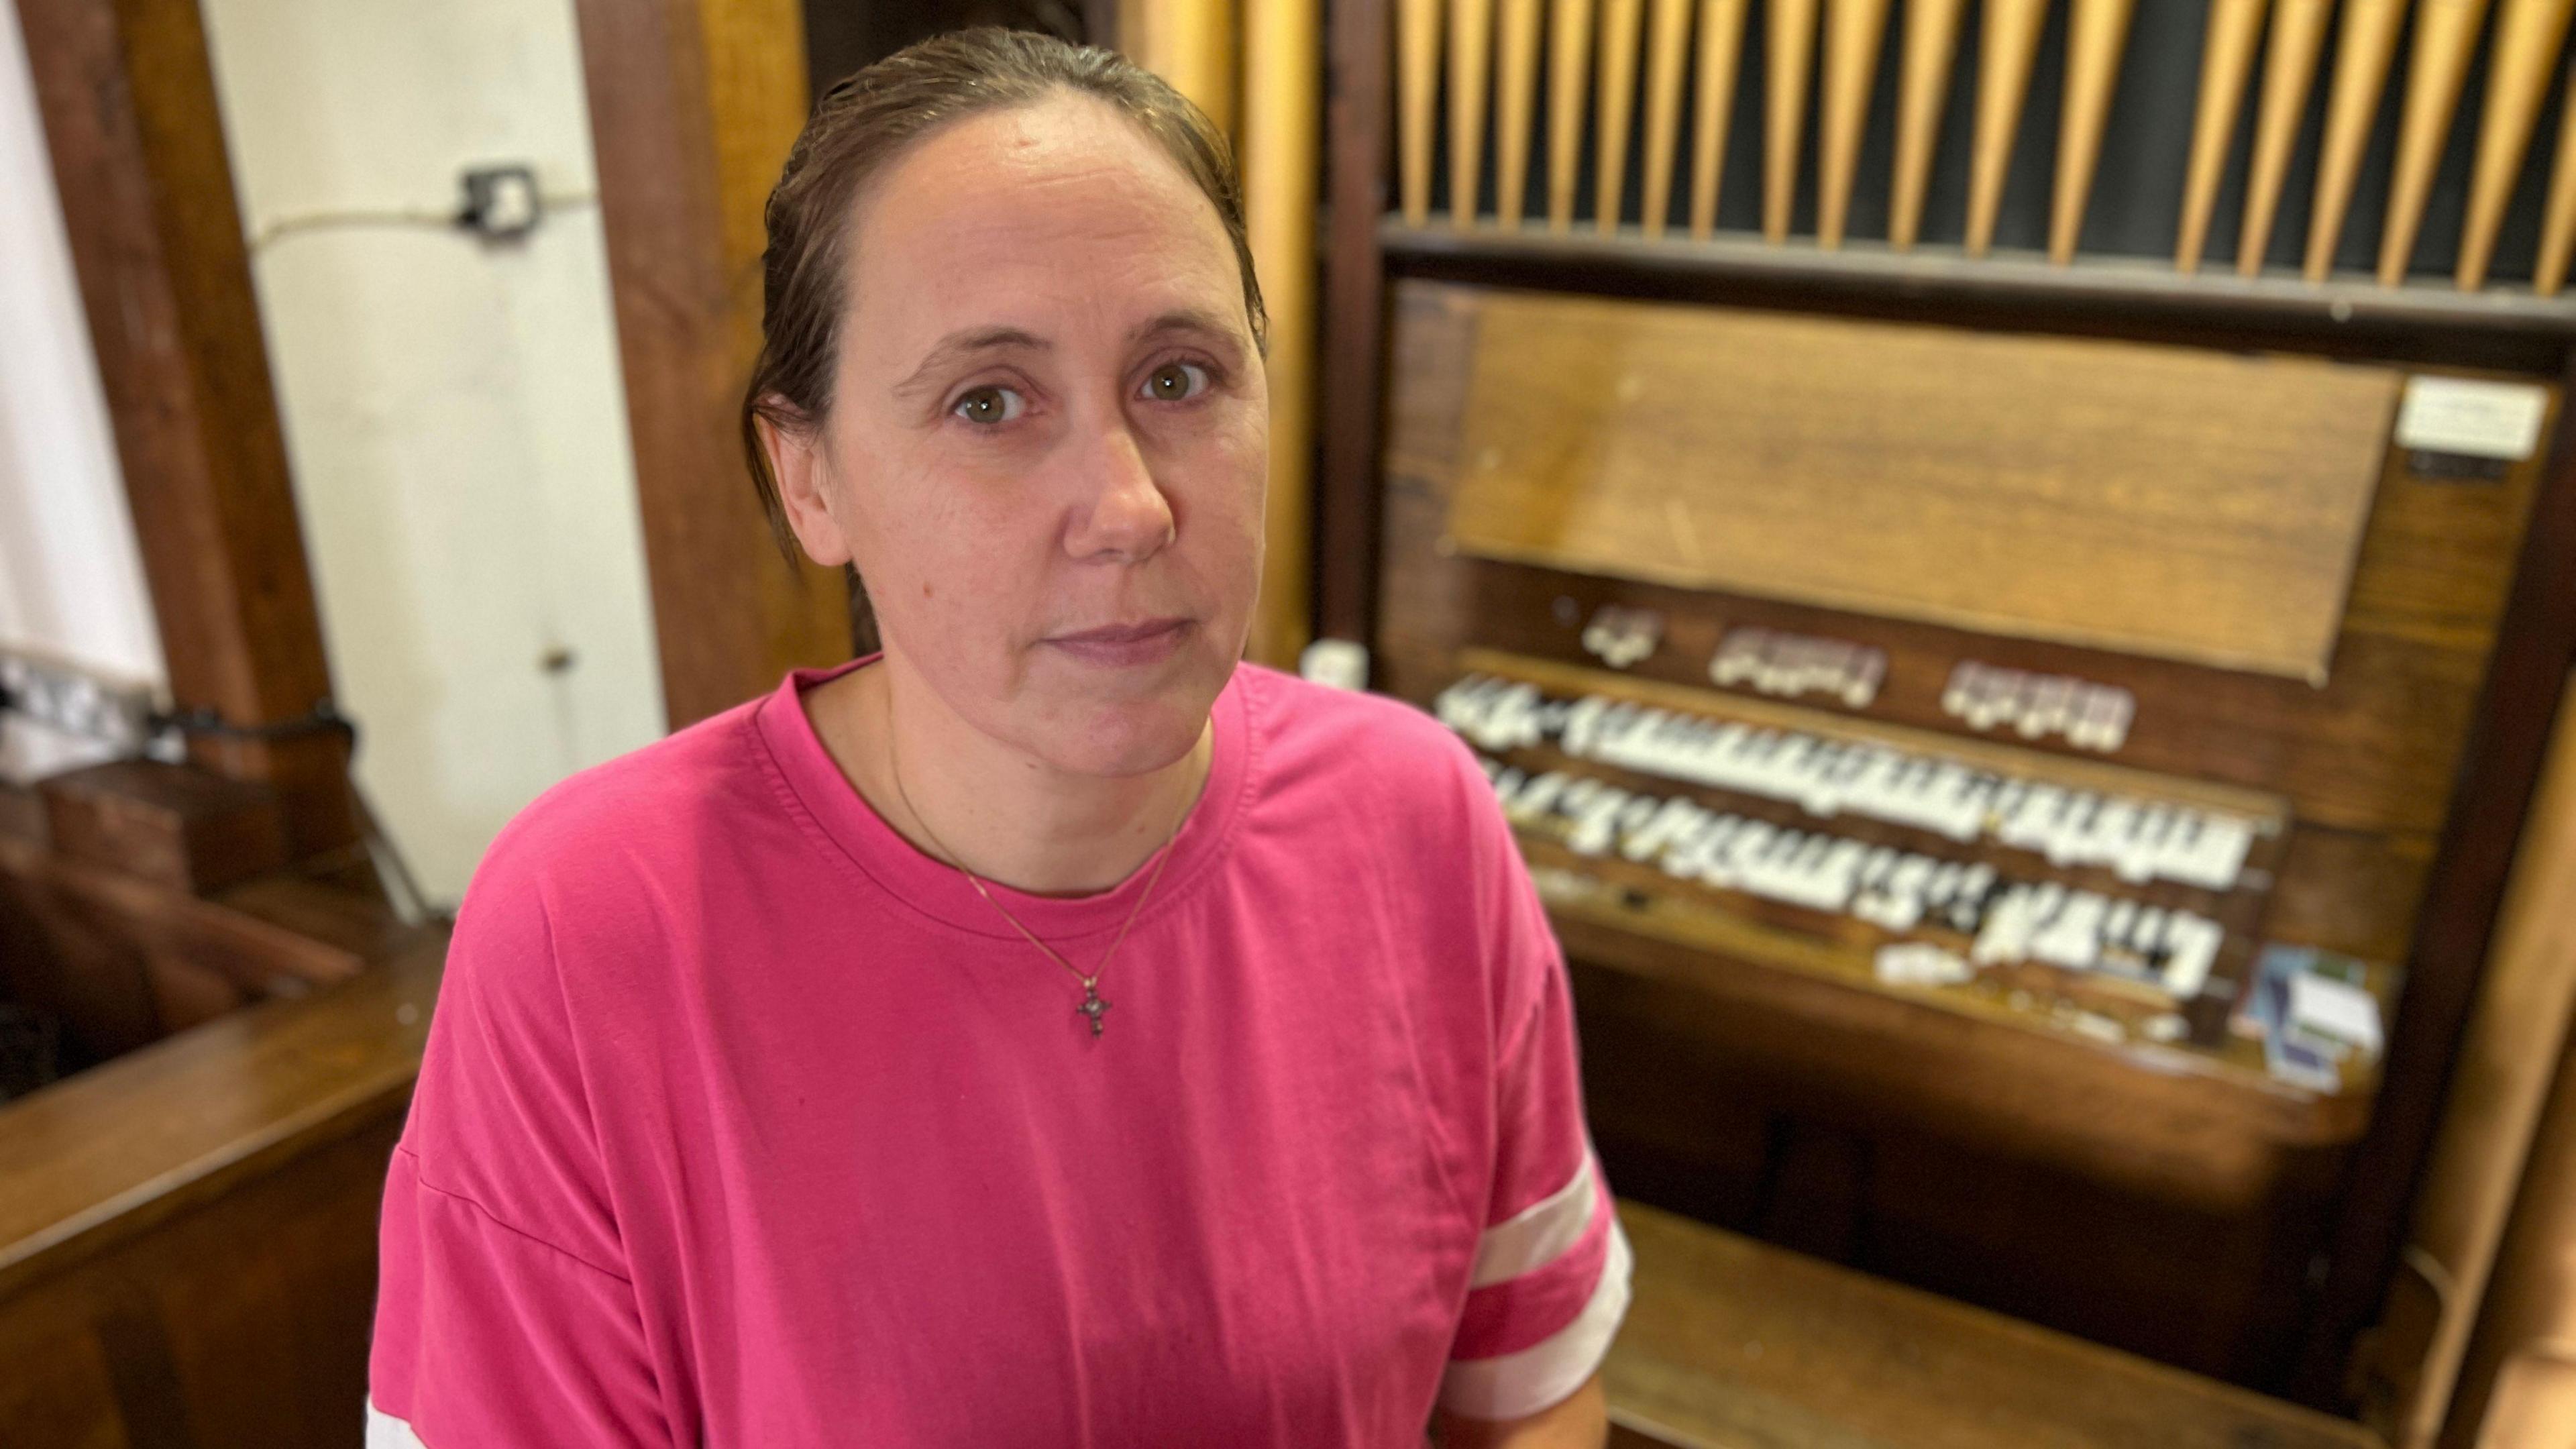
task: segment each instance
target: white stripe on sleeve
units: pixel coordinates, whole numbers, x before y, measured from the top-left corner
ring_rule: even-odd
[[[1515,1216],[1486,1230],[1480,1238],[1469,1287],[1481,1288],[1512,1279],[1554,1261],[1583,1237],[1597,1208],[1591,1153],[1587,1149],[1570,1183]]]
[[[1599,1281],[1578,1317],[1558,1333],[1524,1350],[1491,1358],[1452,1362],[1444,1374],[1438,1401],[1444,1409],[1466,1417],[1491,1421],[1524,1418],[1563,1401],[1598,1370],[1629,1303],[1633,1256],[1623,1233],[1615,1220],[1611,1225],[1608,1252]]]
[[[370,1399],[367,1404],[364,1449],[426,1449],[407,1422],[387,1414],[376,1408]]]

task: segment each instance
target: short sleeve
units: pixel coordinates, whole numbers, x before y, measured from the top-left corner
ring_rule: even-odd
[[[380,1227],[380,1271],[366,1410],[369,1449],[512,1449],[567,1445],[664,1446],[673,1442],[608,1200],[572,1032],[563,1005],[541,891],[513,875],[498,846],[461,910],[410,1116],[389,1168]]]
[[[1484,893],[1494,920],[1487,937],[1501,976],[1494,1177],[1462,1319],[1439,1395],[1443,1409],[1476,1419],[1522,1418],[1562,1401],[1596,1372],[1627,1308],[1631,1259],[1585,1126],[1573,1012],[1564,963],[1541,903],[1497,810],[1482,824],[1502,838],[1499,863],[1474,853],[1499,879]]]

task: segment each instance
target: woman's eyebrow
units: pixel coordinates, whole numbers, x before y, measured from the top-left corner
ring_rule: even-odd
[[[1184,307],[1167,312],[1138,326],[1130,334],[1130,343],[1149,341],[1177,333],[1194,333],[1210,335],[1229,341],[1235,340],[1233,332],[1220,315],[1195,307]]]
[[[966,329],[952,333],[933,346],[913,373],[893,387],[892,392],[897,398],[908,398],[933,386],[939,377],[964,358],[983,352],[1012,348],[1022,348],[1043,351],[1051,349],[1052,343],[1022,329],[1005,326]]]

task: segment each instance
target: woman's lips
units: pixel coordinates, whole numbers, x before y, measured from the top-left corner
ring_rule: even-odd
[[[1177,651],[1194,624],[1185,618],[1161,618],[1126,624],[1105,626],[1047,638],[1042,642],[1082,662],[1105,667],[1130,667],[1161,662]]]

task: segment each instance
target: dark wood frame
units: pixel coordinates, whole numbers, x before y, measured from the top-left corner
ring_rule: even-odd
[[[1916,259],[1828,258],[1810,250],[1660,243],[1653,249],[1592,240],[1407,228],[1386,220],[1389,19],[1384,0],[1336,0],[1331,19],[1330,176],[1320,537],[1319,633],[1375,644],[1385,289],[1391,276],[1428,276],[1498,285],[1565,285],[1567,261],[1585,265],[1584,288],[1610,294],[1880,316],[1939,315],[1945,322],[2301,350],[2556,373],[2576,389],[2576,308],[2546,302],[2457,297],[2437,289],[2163,280],[2147,275]],[[2289,1387],[2296,1398],[2320,1407],[2348,1410],[2350,1353],[2390,1282],[2568,670],[2576,661],[2576,592],[2564,560],[2576,557],[2576,427],[2561,427],[2534,510],[2415,932],[2410,978],[2391,1041],[2374,1121],[2354,1160],[2325,1272],[2312,1293]]]
[[[303,727],[333,693],[200,17],[194,0],[19,0],[17,9],[175,704],[183,711],[209,710],[236,733],[193,737],[191,757],[215,772],[276,787],[299,855],[343,846],[358,838],[345,734]]]
[[[780,558],[746,472],[736,413],[760,336],[764,199],[807,112],[802,20],[795,0],[577,0],[576,7],[668,723],[675,729],[774,687],[783,670],[846,660],[853,644],[847,589],[837,573]]]

